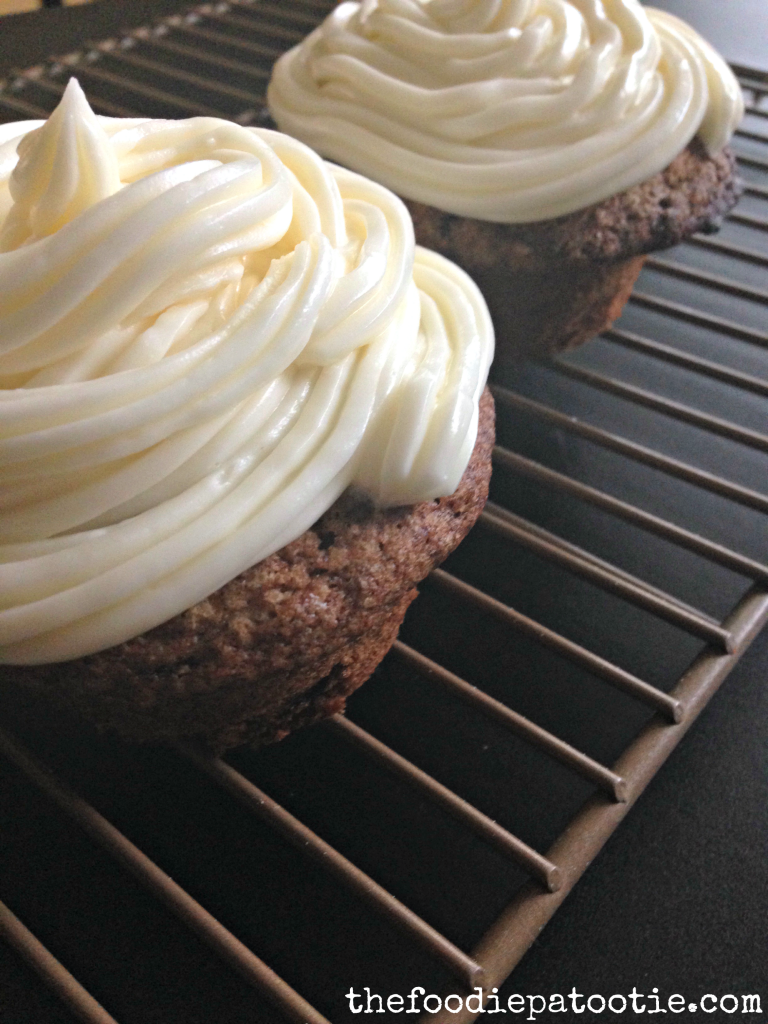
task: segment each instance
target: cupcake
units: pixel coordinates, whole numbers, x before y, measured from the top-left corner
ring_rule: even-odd
[[[679,19],[631,0],[368,0],[340,4],[312,34],[276,62],[268,93],[270,111],[280,129],[308,143],[325,156],[385,184],[404,198],[413,216],[417,240],[458,262],[480,283],[496,324],[498,350],[508,355],[541,354],[573,347],[607,326],[619,315],[647,253],[675,244],[696,231],[714,231],[737,197],[733,158],[726,145],[744,110],[739,86],[727,65],[701,37]]]
[[[130,120],[95,117],[74,79],[49,120],[0,128],[0,679],[30,686],[133,740],[195,739],[215,750],[278,739],[295,727],[343,709],[345,697],[368,677],[393,641],[418,581],[455,547],[477,518],[487,494],[494,411],[484,386],[493,348],[493,328],[481,294],[466,274],[441,256],[415,247],[410,217],[397,196],[356,174],[325,163],[306,146],[279,133],[214,119]]]

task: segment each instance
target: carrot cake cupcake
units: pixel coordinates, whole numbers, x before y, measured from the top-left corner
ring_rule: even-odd
[[[708,43],[680,19],[632,0],[366,0],[341,3],[315,31],[276,62],[268,93],[270,111],[280,129],[308,143],[325,156],[382,182],[405,199],[414,219],[417,240],[458,262],[476,278],[491,306],[500,353],[537,354],[573,347],[610,324],[622,309],[647,253],[675,244],[694,232],[715,230],[738,196],[733,158],[726,145],[744,110],[736,77]]]
[[[278,133],[205,117],[175,121],[96,118],[74,79],[48,121],[3,126],[0,135],[0,680],[33,686],[133,740],[193,737],[214,749],[278,739],[296,726],[339,710],[385,654],[421,579],[461,540],[481,510],[487,493],[494,411],[484,386],[493,348],[493,330],[484,300],[468,276],[441,256],[414,246],[412,222],[401,201],[382,186],[323,162],[308,146]]]

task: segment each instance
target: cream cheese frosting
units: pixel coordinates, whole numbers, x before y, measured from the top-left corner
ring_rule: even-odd
[[[404,196],[458,215],[504,223],[522,223],[557,217],[596,203],[643,181],[665,168],[696,134],[713,154],[726,144],[744,111],[738,82],[722,58],[691,27],[668,13],[641,6],[638,0],[365,0],[340,4],[315,31],[276,62],[268,93],[269,107],[280,129],[305,141],[325,156],[374,178]]]
[[[365,488],[381,506],[413,503],[454,492],[476,439],[479,400],[493,351],[493,331],[485,303],[471,279],[444,258],[414,246],[412,223],[401,201],[383,187],[325,162],[303,144],[278,133],[205,117],[179,121],[114,119],[95,116],[74,79],[50,120],[0,128],[0,662],[37,663],[72,659],[120,643],[180,613],[307,530],[350,484]]]

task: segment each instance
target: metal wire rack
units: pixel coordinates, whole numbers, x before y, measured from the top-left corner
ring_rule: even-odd
[[[89,1023],[219,1019],[306,1022],[342,1021],[346,987],[364,980],[386,992],[388,978],[448,991],[489,990],[505,979],[768,619],[766,452],[768,204],[768,77],[749,68],[736,68],[748,98],[747,116],[735,139],[746,190],[718,237],[696,237],[671,252],[649,258],[629,306],[616,327],[567,359],[494,372],[499,431],[491,499],[478,527],[445,566],[432,574],[377,676],[350,701],[349,713],[265,751],[212,759],[192,749],[136,750],[60,719],[53,730],[35,701],[0,694],[0,822],[16,822],[0,845],[0,934],[59,999],[45,1006],[48,1021],[64,1006]],[[321,0],[230,0],[197,7],[11,76],[0,88],[0,115],[8,119],[47,117],[75,70],[98,112],[114,116],[210,114],[258,124],[272,61],[311,29],[333,4]],[[433,1021],[471,1022],[477,1014],[442,1012]]]

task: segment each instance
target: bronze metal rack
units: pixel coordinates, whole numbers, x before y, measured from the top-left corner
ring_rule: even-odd
[[[340,1020],[341,994],[351,978],[338,959],[349,952],[352,966],[401,956],[437,986],[463,992],[502,984],[768,619],[766,451],[768,206],[768,78],[752,68],[737,69],[748,99],[748,114],[734,141],[746,183],[744,202],[716,238],[702,236],[648,261],[632,300],[617,326],[572,356],[493,374],[499,428],[491,500],[471,537],[426,583],[391,654],[342,715],[270,750],[215,759],[188,747],[162,752],[139,750],[66,727],[63,741],[37,729],[32,711],[1,702],[0,763],[21,786],[19,800],[42,799],[43,817],[75,824],[144,893],[163,904],[210,952],[240,976],[260,1007],[252,1019],[325,1024]],[[0,114],[7,120],[48,116],[72,72],[78,75],[97,112],[114,116],[223,116],[248,125],[262,122],[269,69],[275,58],[311,30],[333,5],[323,0],[231,0],[199,6],[18,73],[0,86]],[[75,1015],[91,1024],[148,1020],[126,1000],[91,994],[83,975],[86,952],[69,953],[65,933],[33,903],[27,922],[18,882],[5,875],[0,890],[0,934]],[[465,858],[483,863],[495,888],[471,925],[451,927],[465,905],[444,871],[417,907],[409,906],[409,865],[402,843],[433,854],[450,835]],[[292,871],[308,904],[317,892],[348,914],[324,963],[324,936],[292,901],[290,943],[237,917],[237,904],[292,884]],[[466,746],[465,766],[478,736],[493,738],[492,790],[464,788],[445,756],[452,744]],[[246,837],[240,855],[254,873],[199,881],[195,867],[225,853],[228,817]],[[169,852],[184,830],[174,816],[177,803],[211,845],[181,864]],[[374,807],[352,830],[345,817],[325,812],[335,802]],[[601,713],[621,724],[609,740],[579,728]],[[558,717],[537,694],[550,680],[567,709]],[[402,832],[387,847],[377,823],[403,815]],[[477,1018],[467,1011],[429,1019],[460,1024]],[[198,822],[224,814],[221,838]],[[571,612],[575,602],[594,603],[594,615]],[[527,780],[508,813],[504,800]],[[531,754],[533,767],[509,766]],[[168,818],[152,810],[159,799]]]

